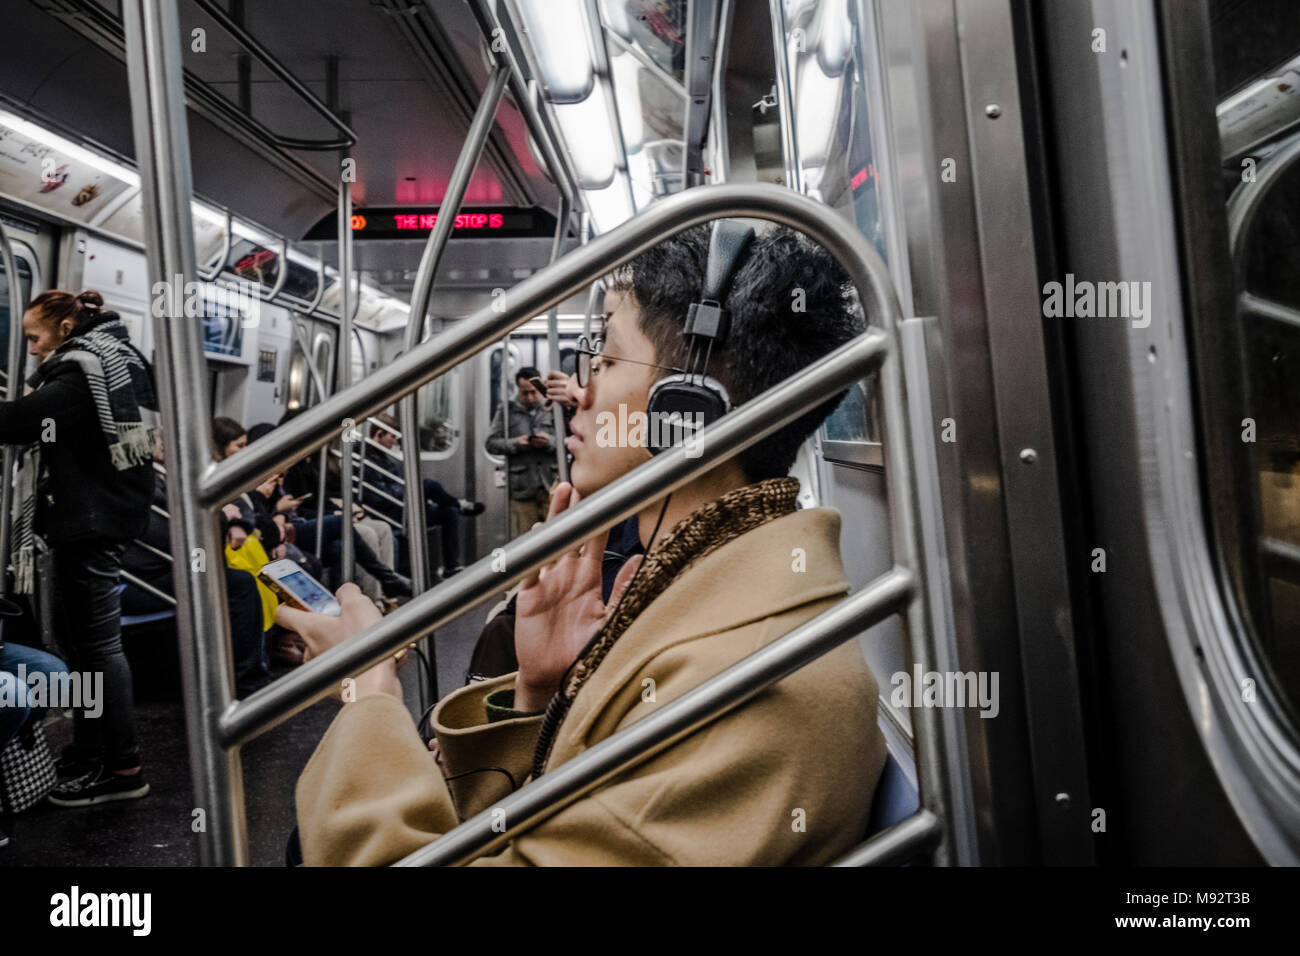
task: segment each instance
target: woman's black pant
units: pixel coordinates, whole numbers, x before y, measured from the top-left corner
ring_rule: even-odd
[[[61,544],[53,549],[58,602],[62,611],[61,642],[73,668],[81,673],[82,686],[97,688],[101,697],[96,718],[87,716],[88,707],[74,708],[74,752],[78,758],[102,761],[109,770],[126,770],[141,765],[135,726],[132,675],[121,641],[119,583],[126,544],[105,539],[90,539]]]

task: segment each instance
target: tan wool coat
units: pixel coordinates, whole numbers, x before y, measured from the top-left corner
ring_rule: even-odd
[[[876,720],[878,687],[853,639],[648,761],[606,782],[506,845],[479,865],[751,865],[828,864],[865,838],[871,798],[887,754]],[[633,622],[580,690],[554,742],[547,769],[555,768],[833,606],[848,591],[839,551],[840,515],[829,509],[795,511],[752,530],[696,560]],[[529,777],[541,716],[488,722],[484,698],[513,684],[514,675],[463,687],[440,701],[433,718],[447,777],[424,746],[402,701],[381,693],[344,705],[299,778],[295,796],[304,860],[309,865],[386,865],[396,861],[505,797]]]

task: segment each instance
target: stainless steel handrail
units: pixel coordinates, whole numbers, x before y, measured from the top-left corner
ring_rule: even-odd
[[[357,135],[353,130],[275,57],[212,0],[193,0],[197,5],[233,39],[287,86],[293,93],[341,134],[340,139],[325,141],[307,140],[274,134],[263,126],[270,140],[278,146],[291,149],[324,151],[349,148],[357,143]]]
[[[338,266],[341,278],[340,293],[340,322],[336,352],[337,366],[335,377],[335,390],[344,393],[351,384],[351,366],[353,323],[360,300],[360,283],[357,284],[355,306],[352,291],[353,263],[353,231],[351,227],[352,205],[350,180],[341,176],[338,188],[339,201],[337,214],[338,244]],[[343,532],[340,536],[340,551],[341,577],[344,582],[352,582],[355,578],[355,547],[351,525],[353,513],[352,456],[348,454],[341,456],[340,490],[343,516]],[[348,420],[344,420],[344,429],[340,437],[340,447],[346,447],[354,440],[355,424],[348,428]],[[318,502],[318,515],[324,516],[324,500]],[[324,535],[323,526],[318,526],[318,542]]]
[[[23,301],[22,286],[17,267],[17,260],[7,229],[0,221],[0,258],[8,281],[9,311],[8,370],[14,373],[6,376],[4,393],[6,401],[15,401],[22,397],[23,374],[23,336],[22,327]],[[12,537],[11,516],[18,448],[11,444],[5,444],[0,459],[0,599],[9,594],[9,580],[4,568],[8,563]],[[0,618],[0,638],[3,638],[5,618]]]
[[[408,323],[404,336],[404,352],[410,354],[422,339],[435,276],[478,158],[491,133],[497,108],[510,76],[508,68],[498,63],[493,69],[456,163],[447,189],[439,206],[439,213],[425,246],[414,283]],[[405,510],[412,591],[417,595],[427,589],[429,581],[429,564],[426,515],[423,508],[412,507]],[[403,459],[403,471],[406,488],[422,488],[421,457],[418,438],[418,412],[416,395],[412,394],[399,403],[399,425],[406,442]],[[367,411],[367,415],[379,412],[379,407]]]
[[[178,606],[175,598],[154,586],[149,584],[130,572],[123,569],[120,573],[123,580],[132,585],[168,603],[174,607]]]
[[[552,404],[552,422],[555,433],[555,452],[557,460],[557,472],[559,481],[566,482],[570,479],[565,444],[566,422],[562,405],[557,402]],[[563,238],[567,234],[571,210],[571,203],[567,195],[562,193],[557,214],[557,223],[552,243],[549,262],[554,263],[561,253]],[[560,355],[558,329],[558,302],[547,312],[547,333],[548,359],[552,371],[560,371]],[[509,412],[503,410],[503,422]]]
[[[611,777],[647,761],[698,728],[724,715],[771,685],[906,606],[916,597],[917,586],[910,570],[896,567],[826,612],[752,654],[715,677],[538,778],[398,863],[403,866],[453,865],[498,848],[518,832],[529,829]]]
[[[499,314],[489,305],[350,389],[341,390],[250,449],[217,465],[209,464],[207,420],[187,421],[183,411],[202,401],[201,342],[185,321],[156,321],[165,421],[169,427],[170,495],[174,553],[188,553],[193,544],[218,553],[212,509],[289,460],[328,441],[343,417],[363,418],[407,394],[661,240],[694,225],[727,216],[769,219],[800,229],[843,263],[858,289],[865,310],[879,325],[704,430],[697,448],[679,448],[658,457],[505,548],[507,573],[498,574],[486,559],[245,701],[232,702],[227,624],[217,612],[224,599],[222,575],[196,575],[182,561],[175,564],[189,735],[198,806],[209,808],[207,831],[199,835],[202,862],[247,862],[237,745],[300,709],[342,677],[366,669],[456,614],[469,600],[523,578],[530,570],[695,478],[833,396],[878,366],[885,398],[887,477],[896,570],[828,614],[846,629],[897,606],[904,608],[915,661],[925,668],[935,657],[924,594],[916,499],[911,490],[912,437],[906,426],[906,399],[896,354],[899,309],[885,265],[858,232],[831,210],[793,191],[761,184],[700,187],[666,199],[515,286]],[[194,274],[193,236],[189,220],[189,161],[181,87],[179,31],[174,0],[124,0],[137,154],[141,160],[151,278]],[[823,621],[761,651],[729,672],[697,691],[700,720],[742,699],[757,683],[802,660],[801,643],[828,640]],[[925,807],[944,823],[949,789],[946,764],[929,742],[944,740],[929,711],[916,713]],[[538,799],[529,788],[516,795],[521,806]],[[945,863],[947,836],[941,838],[935,857]],[[658,729],[668,735],[687,725],[685,721]],[[901,588],[894,601],[880,597],[889,588]],[[606,754],[627,744],[611,737]],[[454,832],[443,840],[471,840]]]
[[[227,710],[221,719],[221,739],[228,747],[240,744],[297,712],[344,678],[380,662],[398,648],[435,630],[484,598],[523,579],[536,566],[553,559],[715,467],[718,462],[755,443],[856,382],[880,365],[887,352],[887,334],[873,328],[779,385],[757,397],[701,432],[698,449],[682,447],[659,455],[566,512],[506,544],[493,556],[485,557],[348,642],[329,651]],[[564,269],[564,259],[552,269]]]
[[[931,811],[923,809],[912,816],[874,836],[832,865],[840,867],[882,866],[900,864],[924,852],[938,842],[942,835],[942,821]]]

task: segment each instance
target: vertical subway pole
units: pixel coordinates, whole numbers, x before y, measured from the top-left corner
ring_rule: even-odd
[[[569,482],[569,474],[565,442],[565,418],[562,403],[554,402],[552,407],[559,481]],[[562,192],[560,200],[556,226],[550,256],[550,263],[554,263],[560,254],[564,237],[567,233],[571,210],[571,206],[568,194]],[[549,311],[547,322],[548,360],[552,371],[559,371],[561,365],[558,335],[558,304]]]
[[[509,78],[509,69],[498,63],[491,74],[459,155],[421,259],[414,284],[408,326],[405,333],[404,350],[408,352],[422,340],[435,275],[476,164],[493,127],[496,110]],[[405,510],[412,588],[417,596],[429,587],[429,557],[417,412],[417,391],[399,402],[399,421],[402,437]],[[427,654],[432,664],[434,658],[431,642]]]
[[[175,0],[125,0],[122,4],[135,149],[142,186],[144,238],[153,301],[156,368],[164,429],[171,544],[187,734],[195,796],[191,825],[198,836],[200,862],[205,865],[247,864],[247,843],[238,748],[221,745],[219,717],[231,705],[233,677],[224,588],[223,552],[214,515],[200,504],[202,475],[211,466],[210,423],[199,411],[208,407],[198,319],[184,316],[184,283],[196,274],[191,211],[192,193],[188,137],[184,102],[179,25]]]
[[[336,392],[345,391],[350,384],[353,318],[352,284],[353,266],[352,208],[349,176],[341,170],[339,185],[338,218],[338,257],[341,285],[339,338],[337,352]],[[351,582],[355,577],[354,557],[353,498],[353,441],[359,430],[352,427],[344,427],[341,438],[340,482],[342,503],[341,572],[342,581]],[[318,526],[318,539],[322,529]]]
[[[9,331],[7,381],[4,398],[9,402],[21,398],[24,371],[22,318],[23,306],[22,288],[12,244],[4,227],[0,222],[0,256],[8,283],[9,303]],[[12,538],[11,514],[15,465],[17,459],[18,445],[5,444],[0,466],[0,597],[8,596],[8,576],[3,571],[8,560]],[[0,617],[0,641],[3,637],[5,619]]]

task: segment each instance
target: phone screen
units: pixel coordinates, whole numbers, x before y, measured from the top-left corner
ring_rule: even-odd
[[[332,595],[318,582],[305,571],[300,570],[278,579],[278,583],[286,590],[290,592],[309,609],[315,612],[336,615],[340,613],[339,605]]]

